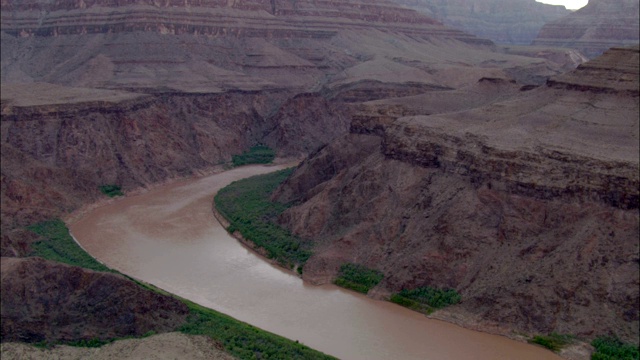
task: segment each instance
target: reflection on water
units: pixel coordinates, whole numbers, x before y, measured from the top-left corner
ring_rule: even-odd
[[[141,195],[125,198],[91,211],[70,226],[72,233],[87,251],[102,262],[124,273],[264,329],[301,342],[323,352],[345,359],[537,359],[560,359],[555,354],[543,349],[497,336],[467,330],[444,322],[428,319],[417,313],[387,302],[372,300],[366,297],[331,285],[310,286],[294,275],[271,265],[242,246],[223,229],[211,213],[213,195],[220,188],[235,180],[249,176],[279,170],[282,166],[248,166],[195,180],[183,181],[160,187]]]

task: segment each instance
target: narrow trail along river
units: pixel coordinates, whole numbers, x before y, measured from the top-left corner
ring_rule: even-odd
[[[72,234],[90,254],[113,268],[166,290],[264,329],[308,345],[316,349],[343,359],[435,359],[492,359],[561,359],[545,349],[498,336],[467,330],[445,322],[428,319],[422,315],[388,302],[374,300],[332,285],[314,286],[306,284],[297,276],[277,268],[244,247],[226,232],[213,216],[211,211],[213,196],[220,188],[235,180],[280,169],[285,166],[255,166],[238,168],[218,174],[157,187],[143,194],[120,199],[90,211],[70,224]]]

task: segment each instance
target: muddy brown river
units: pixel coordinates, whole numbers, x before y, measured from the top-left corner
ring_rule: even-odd
[[[244,247],[226,232],[213,216],[211,210],[213,196],[221,188],[235,180],[280,169],[285,166],[248,166],[193,180],[181,181],[155,188],[143,194],[120,199],[90,211],[70,223],[71,233],[89,253],[112,268],[188,299],[269,331],[303,343],[313,348],[342,359],[388,360],[393,359],[475,359],[516,359],[521,360],[561,359],[550,351],[503,337],[464,329],[445,322],[429,319],[420,314],[388,302],[374,300],[332,285],[318,286],[308,285],[295,275],[277,268]]]

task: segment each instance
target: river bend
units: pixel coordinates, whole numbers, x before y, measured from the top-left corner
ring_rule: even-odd
[[[256,165],[243,167],[197,179],[181,181],[157,187],[143,194],[120,199],[90,211],[69,224],[72,234],[91,255],[113,268],[163,289],[261,328],[300,342],[321,351],[343,359],[384,360],[395,359],[438,360],[453,359],[496,360],[500,359],[537,360],[561,358],[547,350],[499,336],[468,330],[445,322],[428,319],[422,315],[388,302],[374,300],[332,285],[314,286],[306,284],[295,275],[274,266],[245,248],[225,231],[212,215],[211,208],[214,194],[232,181],[254,175],[275,171],[285,167]]]

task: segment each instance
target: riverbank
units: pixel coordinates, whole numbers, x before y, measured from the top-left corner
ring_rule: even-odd
[[[298,276],[275,266],[238,243],[212,215],[212,197],[216,191],[232,181],[258,174],[277,170],[278,166],[246,166],[211,176],[161,187],[134,197],[126,197],[90,212],[72,225],[72,231],[80,243],[95,257],[121,272],[208,307],[216,309],[235,318],[279,335],[302,342],[311,347],[344,359],[421,359],[432,357],[443,359],[494,359],[504,357],[524,359],[559,359],[554,354],[538,347],[483,333],[469,331],[447,323],[427,319],[422,315],[387,302],[375,301],[331,285],[311,286],[301,281]]]

